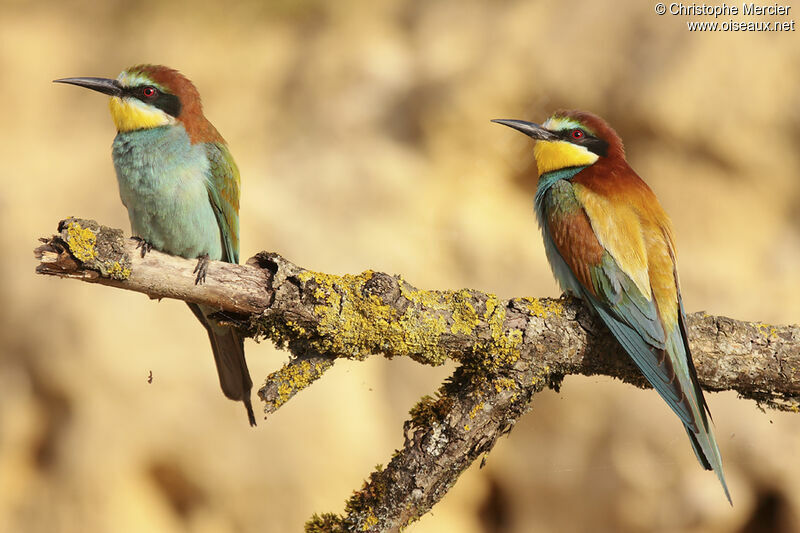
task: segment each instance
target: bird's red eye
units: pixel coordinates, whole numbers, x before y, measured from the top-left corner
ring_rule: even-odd
[[[153,87],[151,86],[147,86],[142,89],[142,93],[144,97],[148,98],[152,98],[156,96],[157,92],[157,90]]]
[[[583,130],[579,129],[575,129],[571,131],[571,137],[574,139],[579,140],[583,138],[584,138],[585,134]]]

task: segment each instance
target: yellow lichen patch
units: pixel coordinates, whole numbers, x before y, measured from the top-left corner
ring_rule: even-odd
[[[465,425],[464,428],[465,431],[470,431],[470,425]]]
[[[67,227],[67,243],[72,254],[75,258],[82,262],[87,262],[95,259],[97,255],[96,247],[96,235],[91,229],[82,227],[78,222],[70,222]]]
[[[301,335],[305,334],[306,331],[305,328],[293,321],[289,320],[287,321],[286,322],[286,326]]]
[[[414,304],[434,310],[443,310],[447,309],[447,303],[442,299],[441,294],[433,291],[413,289],[401,281],[400,286],[401,295]]]
[[[489,294],[486,299],[483,317],[488,326],[489,340],[476,341],[470,360],[477,362],[477,373],[471,373],[473,380],[485,381],[484,371],[490,375],[494,374],[503,368],[507,368],[513,365],[520,357],[520,348],[523,342],[523,331],[514,328],[506,334],[506,320],[507,314],[506,309],[494,294]]]
[[[773,338],[777,338],[777,329],[773,326],[763,323],[759,323],[757,326],[758,330],[768,339]]]
[[[120,280],[129,279],[131,272],[130,268],[122,266],[118,261],[113,261],[115,262],[110,262],[107,266],[107,270],[108,276],[114,279]]]
[[[481,411],[484,407],[484,402],[479,402],[479,403],[475,405],[469,414],[470,419],[474,419],[477,415],[479,411]]]
[[[507,391],[517,391],[517,383],[513,379],[506,377],[500,377],[492,380],[491,385],[497,394]],[[518,396],[518,392],[514,392],[510,399],[512,402],[517,400]]]
[[[511,366],[519,359],[520,353],[519,349],[523,341],[522,331],[514,329],[505,335],[504,331],[506,314],[505,308],[499,306],[495,296],[491,294],[486,303],[487,310],[485,316],[488,322],[491,338],[489,345],[484,347],[488,357],[484,363],[492,373],[503,367]]]
[[[317,334],[323,339],[316,343],[320,351],[340,354],[349,358],[362,359],[374,353],[381,353],[393,356],[407,356],[424,363],[434,365],[442,364],[446,358],[445,350],[439,345],[439,336],[447,331],[447,320],[436,310],[448,308],[439,294],[428,291],[401,289],[401,293],[411,302],[402,315],[394,308],[386,304],[377,296],[364,291],[365,284],[373,278],[374,272],[369,270],[358,275],[335,276],[316,272],[304,271],[297,276],[301,282],[313,285],[309,288],[315,299],[314,313],[319,319]]]
[[[483,317],[487,320],[491,317],[495,310],[498,304],[498,300],[495,294],[489,294],[485,304],[486,310]]]
[[[536,385],[541,380],[546,378],[550,373],[550,369],[547,364],[540,373],[534,373],[532,377],[531,384]]]
[[[530,379],[530,384],[537,392],[547,387],[557,391],[560,384],[560,380],[558,375],[554,375],[549,366],[545,365],[544,367],[536,367],[534,370]]]
[[[274,409],[278,408],[288,401],[295,394],[299,391],[308,386],[320,376],[332,363],[328,363],[318,362],[313,364],[309,361],[303,361],[298,364],[290,364],[285,366],[270,376],[267,381],[278,381],[278,397],[273,400]]]
[[[373,514],[369,514],[365,519],[360,530],[365,531],[369,531],[373,526],[377,525],[378,521],[377,517]]]
[[[470,292],[466,290],[462,290],[453,294],[452,298],[453,322],[451,329],[452,333],[456,334],[461,333],[467,335],[471,334],[474,330],[481,322],[474,307],[470,302],[471,296]]]
[[[401,305],[387,305],[373,289],[374,272],[367,271],[360,274],[339,276],[303,270],[295,276],[301,282],[301,292],[312,297],[312,308],[315,320],[304,322],[302,327],[290,321],[282,322],[279,317],[267,318],[260,325],[279,346],[299,336],[310,342],[317,351],[353,359],[363,359],[373,354],[382,354],[391,357],[409,357],[421,363],[437,366],[444,363],[448,357],[461,358],[440,340],[445,334],[472,335],[484,324],[488,327],[488,338],[482,334],[483,339],[463,356],[474,361],[478,355],[478,366],[491,373],[514,364],[518,360],[523,339],[522,330],[506,331],[506,308],[495,295],[488,295],[484,304],[469,289],[453,292],[418,290],[398,278]]]
[[[516,384],[514,380],[510,378],[497,378],[492,381],[494,388],[497,393],[500,393],[507,390],[512,390],[516,388]]]
[[[528,297],[520,299],[525,303],[526,308],[535,316],[542,318],[548,318],[554,316],[561,316],[564,310],[562,302],[558,300],[542,299]]]

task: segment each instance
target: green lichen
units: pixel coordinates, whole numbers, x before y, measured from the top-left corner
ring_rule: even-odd
[[[342,523],[348,531],[358,530],[363,531],[369,531],[380,522],[375,511],[376,506],[385,505],[387,501],[388,485],[390,478],[381,471],[371,473],[369,480],[365,482],[361,490],[354,493],[345,506],[346,518]]]
[[[77,222],[70,222],[67,227],[67,243],[72,254],[75,258],[84,263],[93,260],[97,257],[96,244],[96,235],[90,228],[84,228]]]
[[[314,514],[310,520],[305,525],[305,529],[306,533],[334,533],[346,531],[342,517],[333,513],[324,513],[320,514]]]
[[[428,395],[424,395],[420,400],[409,412],[412,427],[429,427],[433,425],[442,423],[447,415],[452,409],[456,399],[449,396],[444,396],[438,395],[435,397]]]

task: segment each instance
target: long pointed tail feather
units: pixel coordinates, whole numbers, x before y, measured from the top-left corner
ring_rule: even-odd
[[[607,326],[625,351],[637,365],[647,379],[675,413],[679,416],[688,433],[697,458],[704,468],[715,472],[720,481],[727,499],[732,502],[723,471],[720,453],[711,427],[710,416],[685,339],[685,331],[676,326],[668,335],[665,349],[659,350],[648,344],[633,328],[617,319],[599,302],[589,294],[584,294],[585,298]]]
[[[250,425],[255,427],[256,423],[251,401],[251,395],[252,383],[244,353],[243,340],[234,328],[221,326],[206,317],[213,310],[194,304],[188,304],[192,311],[207,331],[212,348],[221,388],[226,397],[235,401],[242,401],[245,406]]]
[[[698,460],[703,467],[707,470],[713,470],[716,474],[723,488],[726,497],[731,505],[733,505],[732,500],[724,475],[722,467],[720,454],[713,433],[709,430],[696,432],[688,426],[684,426],[689,437]]]

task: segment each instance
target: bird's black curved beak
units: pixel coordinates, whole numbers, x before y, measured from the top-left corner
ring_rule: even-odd
[[[61,83],[70,84],[86,88],[105,94],[112,96],[122,96],[123,93],[122,88],[117,80],[112,79],[89,77],[77,77],[75,78],[67,78],[52,80],[56,83]]]
[[[536,140],[542,140],[549,141],[558,139],[558,136],[537,124],[521,120],[501,119],[493,119],[492,122],[505,125],[519,131]]]

